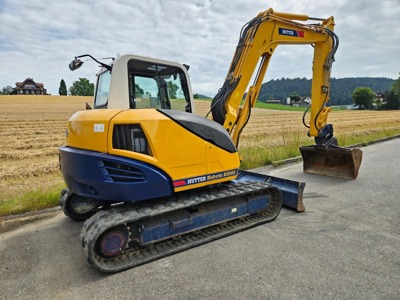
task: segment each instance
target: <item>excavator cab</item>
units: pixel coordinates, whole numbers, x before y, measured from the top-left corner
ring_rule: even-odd
[[[193,113],[194,111],[193,97],[188,78],[189,65],[168,61],[135,55],[118,55],[109,65],[101,62],[89,54],[85,54],[76,57],[69,65],[71,72],[81,67],[84,62],[80,59],[87,57],[98,63],[102,67],[97,76],[93,107],[95,109],[160,109],[175,110]]]

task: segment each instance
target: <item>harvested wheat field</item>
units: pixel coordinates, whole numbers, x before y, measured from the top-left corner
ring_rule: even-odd
[[[92,102],[91,97],[76,97],[42,96],[38,95],[26,96],[13,95],[15,96],[0,96],[0,206],[5,204],[9,199],[21,197],[25,194],[48,193],[56,189],[61,190],[64,185],[62,178],[58,170],[58,147],[65,142],[65,126],[68,119],[74,112],[85,108],[85,102]],[[16,205],[14,200],[11,205]]]
[[[85,102],[92,103],[92,97],[54,96],[38,96],[0,96],[0,205],[8,200],[33,191],[50,192],[59,192],[64,186],[62,178],[58,168],[58,147],[64,144],[65,138],[65,126],[68,119],[74,112],[85,109]],[[243,161],[251,161],[243,167],[253,167],[290,156],[295,156],[299,155],[297,147],[302,144],[312,144],[313,140],[306,136],[307,130],[302,124],[302,112],[283,111],[254,108],[248,125],[244,130],[240,141],[239,150],[243,157]],[[338,111],[330,114],[329,121],[334,124],[335,130],[341,144],[350,144],[354,141],[352,137],[361,137],[361,140],[368,140],[367,135],[372,139],[391,135],[400,134],[400,111]],[[204,115],[208,112],[210,101],[196,101],[197,114]]]

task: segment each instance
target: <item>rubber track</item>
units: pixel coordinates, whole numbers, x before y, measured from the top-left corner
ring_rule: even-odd
[[[182,251],[249,228],[274,220],[278,216],[282,206],[282,195],[278,189],[265,182],[241,182],[225,184],[212,188],[206,188],[188,192],[181,192],[172,197],[149,201],[143,204],[127,205],[98,212],[84,223],[80,237],[84,251],[89,263],[102,272],[117,272],[175,253]],[[110,258],[100,257],[94,250],[96,242],[100,235],[107,230],[115,226],[136,222],[142,219],[193,206],[234,196],[254,195],[266,193],[270,195],[270,205],[265,212],[248,217],[237,219],[221,225],[217,225],[154,244],[138,249],[125,249],[121,255]]]

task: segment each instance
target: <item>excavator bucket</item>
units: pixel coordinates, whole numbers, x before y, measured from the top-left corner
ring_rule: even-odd
[[[355,179],[357,178],[362,159],[362,150],[355,148],[356,149],[344,148],[334,145],[324,146],[313,145],[311,146],[303,146],[299,148],[303,159],[303,169],[305,173],[317,174],[349,179]]]

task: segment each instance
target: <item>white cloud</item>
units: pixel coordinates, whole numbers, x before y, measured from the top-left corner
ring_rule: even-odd
[[[194,92],[213,96],[222,84],[234,53],[241,27],[259,13],[271,7],[278,11],[308,14],[313,17],[326,17],[333,15],[337,24],[335,30],[340,39],[340,45],[333,68],[332,77],[379,76],[397,78],[400,68],[400,46],[396,32],[400,24],[400,0],[373,1],[369,0],[354,1],[348,0],[330,1],[326,0],[250,1],[228,0],[139,0],[135,1],[123,0],[87,0],[51,1],[51,5],[45,0],[0,0],[0,88],[31,77],[40,82],[53,94],[58,94],[59,80],[64,79],[69,86],[80,77],[86,77],[94,83],[98,65],[89,63],[78,71],[70,72],[67,64],[77,55],[88,53],[100,58],[114,56],[118,53],[130,53],[177,61],[191,65],[190,73]],[[284,77],[311,77],[312,49],[308,46],[279,46],[271,61],[265,80]]]

